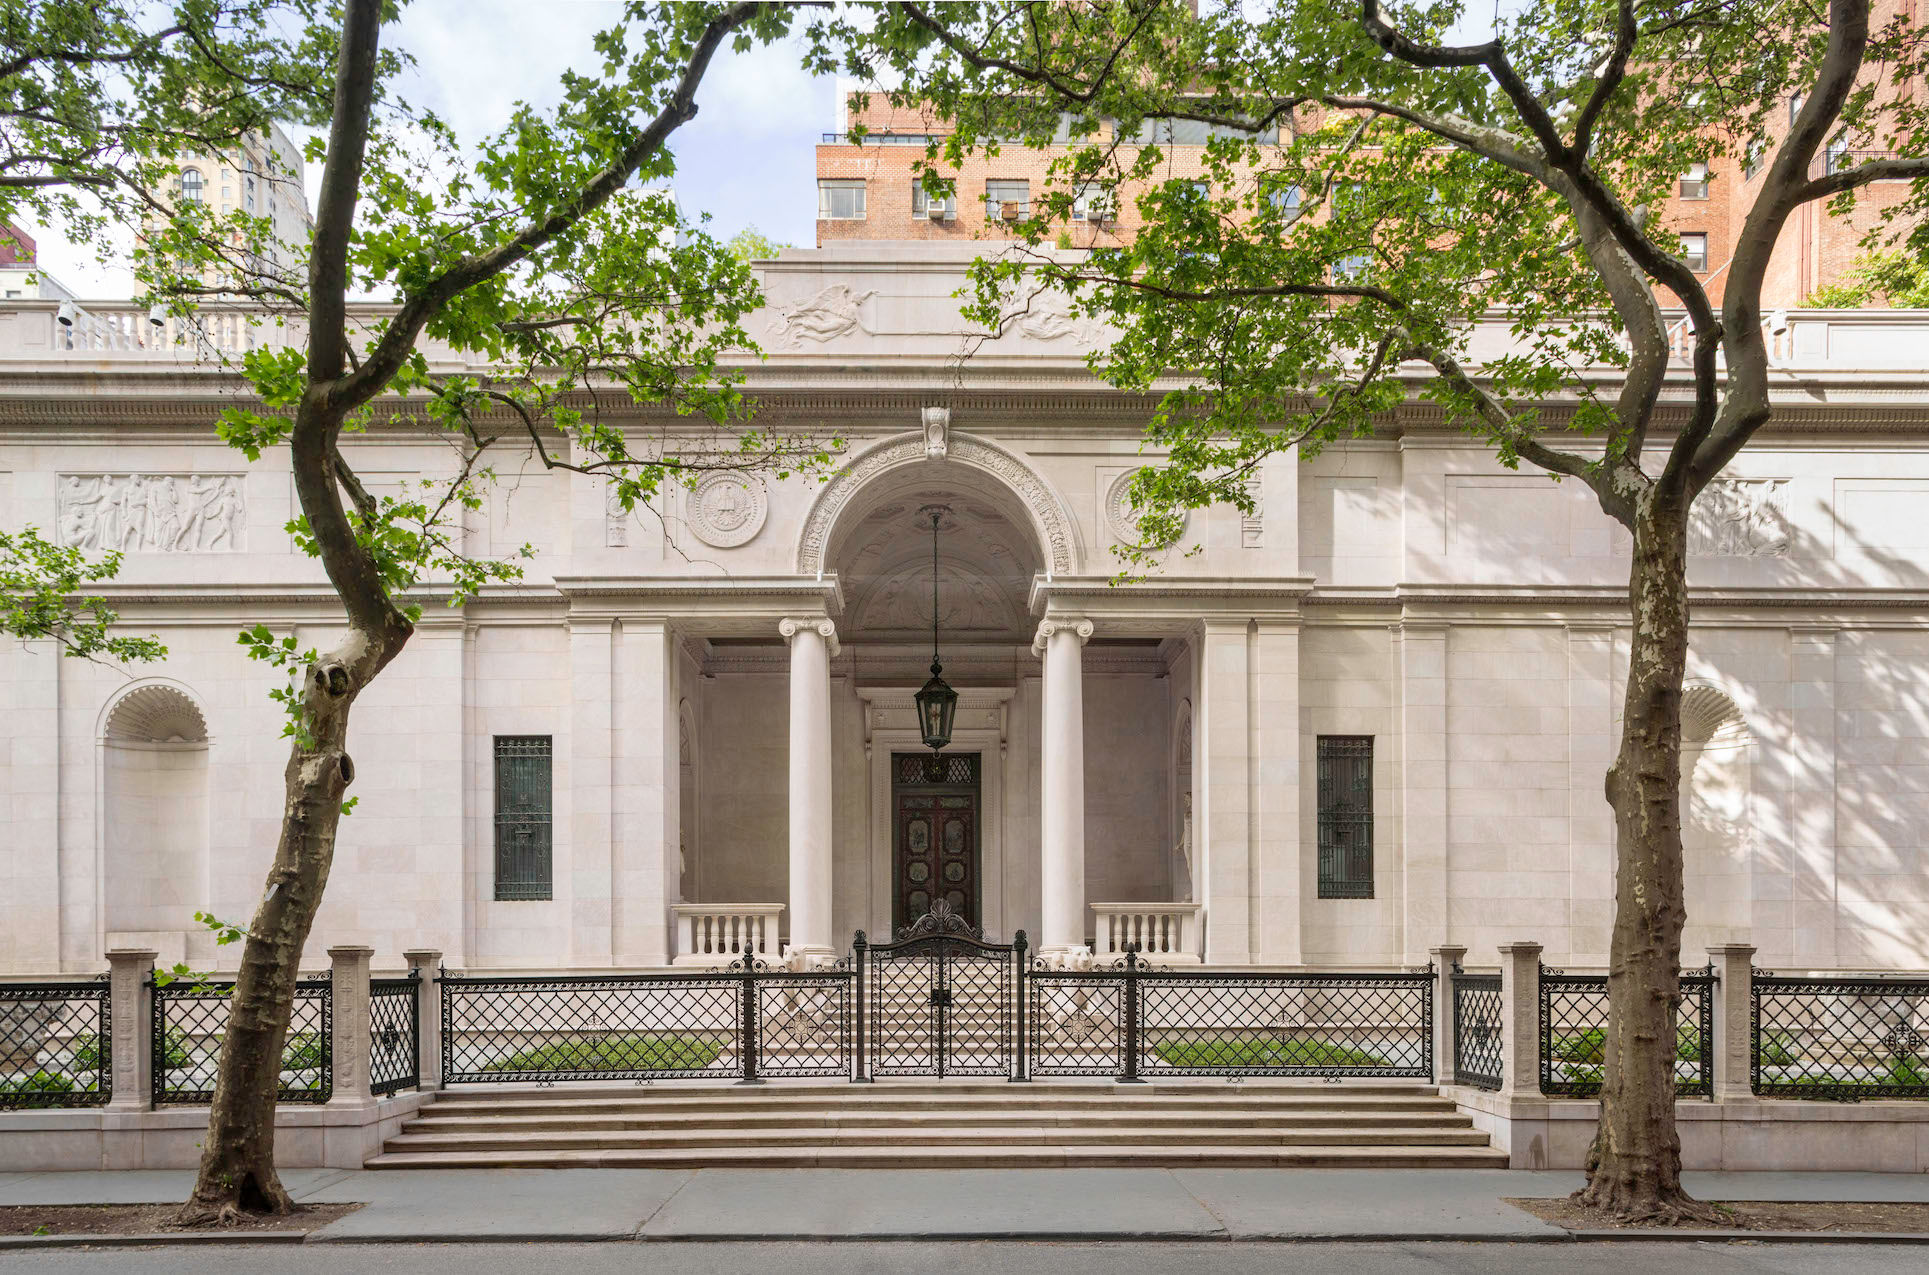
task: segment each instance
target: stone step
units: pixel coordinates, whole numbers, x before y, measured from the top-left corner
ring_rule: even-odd
[[[1006,1111],[926,1109],[907,1111],[761,1111],[598,1115],[431,1114],[405,1121],[404,1133],[612,1131],[726,1128],[742,1130],[791,1127],[893,1129],[923,1129],[933,1127],[998,1127],[1018,1123],[1030,1126],[1088,1127],[1100,1119],[1091,1114],[1022,1107]],[[1237,1109],[1225,1112],[1207,1110],[1115,1112],[1110,1117],[1138,1128],[1217,1129],[1284,1129],[1333,1127],[1343,1117],[1346,1127],[1368,1130],[1472,1127],[1469,1118],[1456,1111],[1367,1113],[1341,1109],[1291,1114],[1262,1114]]]
[[[1474,1129],[1446,1129],[1323,1127],[1278,1130],[1250,1127],[1244,1130],[1031,1124],[1019,1121],[994,1129],[934,1126],[918,1130],[921,1138],[932,1143],[993,1142],[1003,1145],[1139,1145],[1156,1149],[1172,1145],[1249,1146],[1488,1146],[1488,1136]],[[508,1150],[599,1150],[745,1146],[780,1148],[801,1144],[854,1147],[903,1145],[903,1130],[888,1128],[826,1128],[807,1126],[746,1130],[733,1128],[662,1131],[630,1130],[533,1133],[513,1130],[455,1133],[404,1133],[391,1138],[384,1149],[390,1152]]]
[[[1014,1092],[1047,1095],[1058,1101],[1124,1100],[1142,1103],[1150,1099],[1223,1102],[1230,1096],[1253,1102],[1343,1101],[1348,1102],[1446,1101],[1435,1086],[1415,1081],[1344,1080],[1340,1081],[1262,1077],[1238,1078],[1236,1084],[1222,1078],[1166,1078],[1128,1087],[1105,1078],[1039,1079],[1016,1085],[1005,1078],[940,1080],[921,1077],[883,1079],[859,1087],[839,1078],[794,1081],[759,1088],[741,1086],[729,1081],[667,1078],[645,1088],[632,1081],[570,1081],[543,1087],[526,1081],[456,1085],[436,1092],[437,1104],[495,1104],[506,1100],[565,1103],[601,1099],[785,1102],[849,1101],[902,1103],[920,1098],[1009,1101]]]
[[[1352,1145],[1262,1146],[1162,1145],[1155,1148],[1083,1144],[1027,1145],[987,1142],[913,1146],[847,1147],[803,1144],[779,1148],[756,1146],[607,1150],[515,1150],[386,1152],[369,1160],[364,1167],[377,1170],[508,1167],[547,1168],[598,1167],[707,1168],[724,1167],[827,1167],[893,1169],[985,1167],[1089,1167],[1506,1168],[1508,1154],[1488,1146]]]
[[[776,1086],[747,1086],[731,1096],[662,1090],[632,1090],[627,1094],[573,1094],[545,1099],[517,1094],[494,1099],[438,1099],[427,1109],[436,1115],[589,1115],[593,1113],[655,1115],[680,1111],[893,1111],[941,1105],[947,1109],[1002,1112],[1016,1105],[1096,1116],[1115,1111],[1245,1111],[1257,1117],[1309,1111],[1380,1111],[1386,1113],[1454,1110],[1453,1100],[1442,1098],[1383,1098],[1332,1093],[1284,1098],[1239,1093],[1233,1086],[1198,1096],[1178,1096],[1150,1088],[1143,1094],[1051,1094],[1048,1089],[1009,1085],[1002,1094],[901,1094],[884,1086],[842,1086],[837,1090],[782,1090]]]

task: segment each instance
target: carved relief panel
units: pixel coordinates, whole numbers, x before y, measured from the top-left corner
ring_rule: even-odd
[[[1694,503],[1690,515],[1688,552],[1692,555],[1720,557],[1783,557],[1789,552],[1790,536],[1786,510],[1787,478],[1718,478],[1709,483]]]
[[[60,476],[58,492],[58,524],[61,543],[76,548],[137,553],[196,552],[241,552],[244,548],[246,513],[241,475],[97,474]]]

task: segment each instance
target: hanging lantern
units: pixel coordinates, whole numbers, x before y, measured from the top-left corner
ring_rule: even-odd
[[[942,751],[950,742],[958,695],[940,676],[942,667],[939,656],[938,561],[938,532],[942,519],[949,507],[936,505],[925,507],[919,511],[931,518],[933,549],[932,608],[933,630],[933,660],[930,666],[931,677],[914,697],[924,743],[935,751]]]

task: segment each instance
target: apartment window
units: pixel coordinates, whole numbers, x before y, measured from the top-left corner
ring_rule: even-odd
[[[1081,189],[1075,196],[1072,209],[1072,219],[1096,224],[1116,220],[1113,211],[1114,203],[1110,192],[1099,186],[1090,186]]]
[[[1373,736],[1319,736],[1317,740],[1317,855],[1318,897],[1324,899],[1373,898]]]
[[[247,174],[244,181],[244,201],[245,211],[251,214],[256,211],[256,178],[251,174]]]
[[[913,183],[913,218],[935,220],[955,220],[957,213],[956,194],[941,198],[928,194],[920,180]]]
[[[496,736],[495,741],[495,899],[500,900],[547,900],[553,897],[552,849],[553,845],[552,738],[547,736]]]
[[[1373,262],[1372,253],[1356,253],[1342,257],[1333,263],[1331,270],[1333,282],[1337,284],[1364,283],[1369,279]]]
[[[1272,207],[1278,211],[1283,224],[1291,224],[1300,216],[1302,204],[1302,192],[1296,184],[1268,190],[1267,197]]]
[[[1759,142],[1751,144],[1744,157],[1741,169],[1745,181],[1750,180],[1760,171],[1763,165],[1765,156],[1765,145]]]
[[[1707,234],[1698,232],[1681,234],[1682,254],[1689,268],[1697,274],[1705,273],[1708,269]]]
[[[183,202],[198,204],[204,202],[205,190],[205,178],[198,168],[186,168],[181,171],[179,185],[180,197]]]
[[[1709,197],[1710,177],[1708,165],[1697,163],[1681,176],[1679,183],[1679,197],[1684,200],[1705,200]]]
[[[990,179],[986,181],[985,197],[989,217],[995,220],[1018,220],[1029,216],[1029,180]]]
[[[863,220],[866,215],[866,182],[861,179],[820,179],[818,183],[819,191],[818,219],[833,220]]]
[[[1795,122],[1805,101],[1805,94],[1797,93],[1790,97],[1788,118],[1791,127]]]
[[[1838,138],[1827,144],[1825,149],[1824,166],[1825,173],[1830,174],[1838,173],[1851,166],[1849,162],[1850,153],[1846,140]]]

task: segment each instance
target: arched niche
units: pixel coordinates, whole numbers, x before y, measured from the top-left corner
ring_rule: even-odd
[[[176,684],[150,681],[125,689],[106,709],[101,730],[100,845],[101,931],[106,946],[154,946],[164,962],[184,959],[194,913],[209,906],[208,856],[210,808],[209,733],[205,717],[192,695]]]
[[[1684,879],[1687,925],[1683,938],[1684,963],[1693,963],[1694,955],[1710,944],[1750,940],[1752,913],[1750,900],[1751,810],[1753,737],[1738,706],[1728,694],[1712,684],[1692,682],[1685,686],[1682,701],[1681,800]]]

